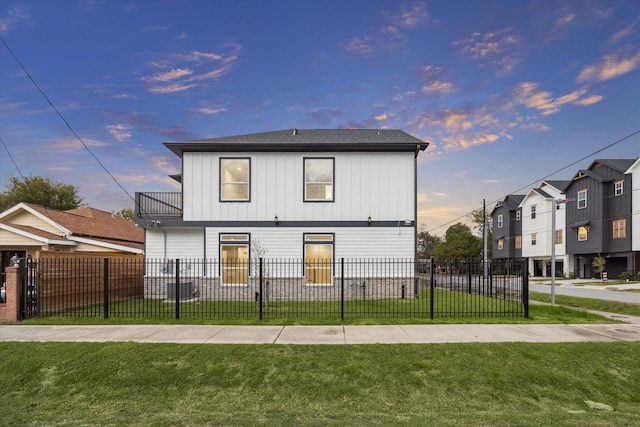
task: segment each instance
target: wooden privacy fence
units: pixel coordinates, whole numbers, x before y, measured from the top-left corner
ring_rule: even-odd
[[[135,298],[140,298],[144,296],[143,258],[134,256],[117,256],[101,257],[85,255],[71,257],[59,255],[42,257],[36,262],[27,262],[25,270],[27,277],[27,299],[32,298],[28,303],[39,314],[55,313],[63,310],[95,304],[102,304],[106,301],[117,301]]]

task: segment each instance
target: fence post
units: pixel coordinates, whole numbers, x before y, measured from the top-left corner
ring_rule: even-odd
[[[0,305],[0,321],[9,322],[15,322],[21,320],[19,316],[20,308],[19,289],[20,285],[19,274],[19,269],[15,267],[11,266],[5,268],[5,299],[4,304]]]
[[[469,261],[468,260],[466,264],[467,266],[467,273],[468,289],[468,293],[471,294],[472,294],[472,281],[471,266],[471,262]]]
[[[259,259],[259,320],[263,320],[263,259],[261,256]]]
[[[432,257],[430,261],[431,261],[430,288],[430,318],[434,320],[434,297],[435,277],[435,265],[434,260]]]
[[[103,267],[103,290],[104,288],[103,296],[104,300],[103,301],[103,308],[104,306],[103,315],[104,319],[108,319],[109,315],[109,259],[105,256]]]
[[[341,319],[344,320],[344,258],[341,258]]]
[[[522,263],[522,271],[523,285],[522,287],[524,308],[525,312],[525,318],[529,319],[529,290],[528,267],[528,261],[526,257]]]
[[[180,318],[180,260],[179,258],[175,260],[175,312],[176,320]]]
[[[489,296],[492,297],[493,297],[493,263],[491,262],[489,262],[489,274],[488,278],[489,284],[488,283],[489,289]]]

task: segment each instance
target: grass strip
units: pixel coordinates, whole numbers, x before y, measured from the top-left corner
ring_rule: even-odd
[[[12,343],[0,343],[4,371],[0,379],[2,421],[8,425],[181,426],[200,425],[252,426],[257,425],[299,426],[304,425],[386,426],[391,425],[485,426],[506,425],[640,425],[640,343],[573,343],[551,344],[522,343],[414,345],[309,346],[261,345],[189,345],[121,343]],[[592,410],[586,400],[612,406],[614,411]]]
[[[640,305],[636,304],[632,304],[613,301],[586,298],[555,294],[555,300],[556,304],[584,309],[613,313],[624,314],[632,316],[640,316]],[[550,294],[546,293],[530,292],[530,299],[541,302],[550,303],[551,299]]]

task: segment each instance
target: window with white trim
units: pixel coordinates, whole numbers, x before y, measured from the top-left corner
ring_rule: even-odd
[[[531,213],[530,217],[532,220],[536,218],[536,215],[537,205],[532,205],[531,208]]]
[[[334,201],[334,158],[304,158],[304,202],[330,202]]]
[[[503,214],[499,214],[497,217],[497,226],[498,228],[502,228],[503,226]]]
[[[588,235],[589,227],[587,226],[579,226],[578,229],[577,234],[578,232],[578,241],[585,241],[588,239]]]
[[[537,242],[537,233],[532,233],[531,236],[531,244],[532,246],[536,246]]]
[[[220,201],[225,202],[241,202],[250,201],[250,158],[220,158]]]
[[[616,181],[614,184],[614,192],[615,196],[619,196],[623,194],[623,185],[624,181],[620,180],[621,181]]]
[[[516,221],[520,221],[521,217],[521,212],[522,211],[518,210],[516,212]]]
[[[504,240],[503,238],[499,238],[497,242],[497,246],[498,250],[503,250],[504,244]]]
[[[587,190],[585,189],[577,192],[577,209],[583,209],[587,207]]]

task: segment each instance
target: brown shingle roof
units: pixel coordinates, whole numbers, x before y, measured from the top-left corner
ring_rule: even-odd
[[[144,243],[144,232],[129,221],[120,217],[116,217],[107,212],[88,207],[80,208],[67,211],[61,211],[32,204],[26,203],[25,204],[73,233],[74,236],[90,238],[132,246],[137,248]]]

